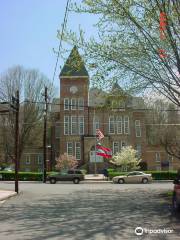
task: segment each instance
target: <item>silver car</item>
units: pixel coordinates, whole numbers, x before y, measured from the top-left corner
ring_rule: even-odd
[[[113,183],[117,183],[121,184],[126,183],[147,183],[152,181],[152,176],[151,174],[147,174],[139,171],[135,171],[133,172],[129,172],[128,174],[120,176],[113,177]]]

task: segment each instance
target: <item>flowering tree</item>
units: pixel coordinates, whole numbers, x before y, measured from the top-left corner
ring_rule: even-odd
[[[77,167],[78,163],[74,156],[71,156],[66,153],[63,153],[65,154],[59,156],[59,158],[55,161],[57,162],[56,167],[55,165],[56,170],[64,170],[73,169]]]
[[[121,152],[117,152],[112,158],[112,163],[116,165],[116,166],[120,166],[122,171],[124,171],[135,170],[139,168],[139,164],[141,161],[141,159],[137,158],[137,151],[132,148],[132,146],[127,146],[122,149]]]

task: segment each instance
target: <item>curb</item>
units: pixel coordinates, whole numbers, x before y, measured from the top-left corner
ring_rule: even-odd
[[[113,183],[113,181],[109,181],[97,180],[85,180],[80,182],[84,184],[89,183],[103,183],[101,184]]]
[[[0,196],[0,201],[3,201],[14,196],[16,196],[17,194],[16,192],[7,193],[7,195],[3,197]],[[2,192],[6,192],[6,191],[2,191]],[[0,191],[1,194],[1,191]],[[7,192],[9,192],[7,191]]]

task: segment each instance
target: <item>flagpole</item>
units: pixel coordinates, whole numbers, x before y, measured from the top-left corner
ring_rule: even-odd
[[[95,132],[95,156],[94,169],[94,174],[95,176],[97,171],[96,158],[96,153],[97,149],[96,148],[97,140],[96,131],[96,127],[95,114],[95,106],[94,109],[94,118]]]

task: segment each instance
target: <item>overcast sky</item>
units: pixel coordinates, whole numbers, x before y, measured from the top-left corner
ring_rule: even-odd
[[[66,4],[67,0],[1,0],[0,5],[0,73],[15,65],[22,65],[27,68],[34,68],[39,70],[52,80],[56,59],[56,57],[51,49],[58,48],[59,41],[56,36],[57,32],[63,22]],[[93,26],[97,19],[95,16],[89,15],[83,15],[72,13],[70,11],[67,24],[69,29],[70,28],[77,31],[80,24],[89,36],[96,34],[95,29]],[[60,58],[58,66],[55,82],[56,87],[59,87],[59,81],[58,77],[59,71],[59,66],[63,64],[63,62]],[[80,0],[75,1],[80,3]]]

